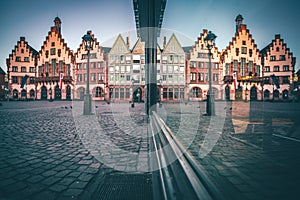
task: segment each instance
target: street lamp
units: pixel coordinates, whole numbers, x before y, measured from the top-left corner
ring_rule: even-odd
[[[89,89],[89,67],[90,51],[93,47],[94,40],[91,35],[91,31],[87,31],[87,35],[86,33],[82,38],[84,42],[85,48],[85,49],[87,52],[87,70],[86,91],[84,97],[84,107],[83,114],[86,115],[90,115],[91,113],[91,95]]]
[[[161,99],[162,93],[162,80],[160,77],[159,81],[161,88],[160,87],[159,100],[159,106],[161,109],[162,105],[162,97]]]
[[[207,101],[206,110],[208,116],[214,116],[215,114],[214,96],[212,88],[212,70],[211,61],[212,55],[211,50],[214,44],[214,42],[217,36],[210,31],[209,31],[207,35],[204,39],[204,41],[208,49],[209,53],[209,89],[207,97]]]
[[[131,81],[132,85],[132,102],[131,107],[133,108],[135,106],[134,103],[134,80],[132,77]]]
[[[50,82],[50,102],[52,102],[53,101],[52,96],[52,79]]]
[[[247,102],[248,90],[248,82],[246,82],[245,96],[245,102]]]

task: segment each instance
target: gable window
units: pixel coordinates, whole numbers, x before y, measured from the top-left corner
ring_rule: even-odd
[[[244,39],[242,42],[242,45],[246,45],[246,41]]]
[[[19,56],[16,57],[16,62],[21,62],[21,57]]]
[[[280,60],[282,61],[286,60],[286,59],[285,55],[280,55]]]
[[[265,66],[265,72],[270,72],[270,66]]]
[[[252,49],[249,49],[249,55],[251,58],[253,53]]]
[[[24,62],[29,62],[29,57],[24,57]]]
[[[50,54],[53,55],[57,54],[56,53],[56,48],[51,48],[50,50]]]
[[[18,67],[17,66],[13,66],[12,68],[12,72],[17,72],[18,71]]]
[[[51,45],[53,48],[55,46],[55,42],[52,42]]]
[[[271,56],[270,59],[270,61],[276,61],[276,56]]]
[[[247,54],[247,47],[243,47],[241,48],[242,54]]]
[[[275,72],[279,72],[279,66],[274,66],[273,72],[274,71]]]
[[[61,49],[58,49],[58,57],[62,56],[61,55]]]
[[[279,52],[279,47],[277,47],[276,50],[276,52]]]
[[[24,53],[24,49],[21,49],[21,53],[23,54]]]

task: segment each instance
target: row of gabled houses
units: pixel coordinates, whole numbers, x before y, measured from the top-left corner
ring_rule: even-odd
[[[280,36],[276,35],[269,45],[260,51],[257,47],[253,38],[243,21],[243,17],[239,15],[235,18],[236,26],[236,32],[226,49],[220,52],[215,45],[212,49],[212,85],[216,100],[234,100],[291,99],[295,90],[294,77],[294,71],[296,59]],[[61,20],[57,16],[54,21],[54,25],[48,33],[41,48],[38,52],[27,43],[22,36],[7,59],[9,98],[14,99],[52,99],[61,100],[82,99],[85,92],[86,84],[87,53],[82,42],[76,52],[72,51],[67,45],[62,37],[61,30]],[[94,100],[121,101],[132,101],[143,102],[145,95],[145,44],[139,38],[131,48],[129,36],[124,39],[120,34],[116,39],[112,47],[102,47],[92,33],[90,32],[95,41],[90,54],[90,92]],[[165,36],[161,45],[157,45],[157,84],[160,101],[194,101],[205,100],[208,89],[208,79],[209,57],[208,50],[203,40],[209,32],[204,29],[192,47],[182,47],[175,34],[171,35],[168,41]]]

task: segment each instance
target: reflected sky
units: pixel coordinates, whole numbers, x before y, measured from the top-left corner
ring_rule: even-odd
[[[69,47],[74,51],[78,48],[81,41],[81,37],[85,34],[87,30],[92,30],[100,43],[110,44],[119,33],[127,33],[131,37],[135,37],[135,24],[132,0],[92,0],[88,1],[74,0],[28,0],[24,1],[14,0],[9,1],[1,1],[0,14],[1,19],[0,22],[1,29],[0,36],[0,65],[6,72],[6,59],[14,47],[21,36],[25,36],[30,45],[39,51],[53,23],[54,17],[59,16],[62,21],[62,34]],[[300,43],[298,38],[300,11],[300,2],[292,0],[278,1],[280,0],[253,0],[249,1],[241,0],[167,0],[163,24],[163,28],[174,30],[182,36],[181,42],[183,46],[189,45],[193,45],[203,29],[208,29],[213,31],[218,37],[216,43],[220,51],[228,45],[234,35],[235,29],[235,24],[234,19],[238,14],[242,14],[244,18],[244,22],[249,29],[259,49],[262,49],[273,40],[276,34],[280,34],[296,57],[300,57]],[[297,71],[299,64],[296,64]]]

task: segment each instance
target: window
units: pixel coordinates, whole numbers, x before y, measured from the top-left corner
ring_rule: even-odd
[[[124,88],[120,88],[120,99],[124,99]]]
[[[69,63],[67,66],[66,75],[69,76],[71,75],[71,68]]]
[[[244,39],[242,42],[242,45],[246,45],[246,41]]]
[[[236,73],[238,70],[238,62],[239,61],[235,60],[233,62],[233,68],[235,69],[233,69]]]
[[[218,63],[214,63],[213,67],[214,69],[218,69],[219,68],[219,64]]]
[[[226,63],[225,68],[225,73],[226,75],[230,75],[230,64],[228,63]]]
[[[270,66],[265,66],[265,72],[270,72]]]
[[[119,98],[119,88],[115,88],[115,98]]]
[[[129,99],[130,97],[130,88],[126,88],[125,90],[126,90],[125,98]]]
[[[167,88],[163,88],[163,98],[166,99],[167,99]]]
[[[62,72],[63,72],[63,68],[64,64],[63,61],[59,61],[59,71]]]
[[[56,53],[56,48],[51,48],[50,50],[50,54],[53,55],[57,54]]]
[[[239,56],[239,48],[236,48],[236,56]]]
[[[34,84],[34,77],[30,77],[30,84]]]
[[[98,62],[97,64],[99,69],[100,68],[101,68],[103,64],[101,63],[103,62]]]
[[[24,62],[29,62],[29,57],[24,57]]]
[[[34,73],[34,67],[30,67],[29,70],[30,73]]]
[[[219,80],[219,74],[215,73],[213,75],[213,80],[214,82],[218,82]]]
[[[255,72],[255,76],[260,76],[260,65],[256,65]]]
[[[16,62],[21,62],[21,57],[17,56],[16,58]]]
[[[264,84],[270,84],[270,77],[264,77]]]
[[[284,65],[283,67],[283,71],[289,71],[289,65]]]
[[[251,58],[253,53],[252,49],[249,49],[249,55]]]
[[[35,97],[35,92],[32,88],[30,91],[30,97]]]
[[[172,73],[173,71],[173,67],[174,66],[170,65],[168,67],[168,73]]]
[[[203,62],[199,62],[198,65],[199,68],[204,68],[204,63]]]
[[[48,58],[49,52],[47,49],[45,53],[46,57],[47,58]]]
[[[182,54],[182,56],[180,56],[180,63],[184,63],[185,58]]]
[[[78,82],[81,82],[82,80],[82,74],[78,74],[77,77]]]
[[[163,75],[162,77],[164,78],[161,80],[166,81],[167,79],[167,75]]]
[[[196,62],[191,61],[190,63],[190,67],[196,68]]]
[[[169,95],[169,99],[173,99],[173,88],[169,88],[169,93],[168,91]]]
[[[51,45],[53,48],[55,46],[55,42],[52,42]]]
[[[174,63],[178,63],[178,55],[175,55],[174,58]]]
[[[131,76],[130,75],[126,75],[126,81],[131,81]]]
[[[96,87],[95,92],[95,97],[101,97],[102,96],[102,92],[100,87]]]
[[[248,72],[250,76],[250,71],[252,76],[252,74],[253,62],[251,61],[249,61],[248,66]]]
[[[246,59],[245,58],[241,58],[241,73],[240,71],[241,75],[241,76],[245,76],[245,71]]]
[[[21,72],[26,72],[26,67],[22,66],[21,68]]]
[[[131,67],[132,66],[127,65],[126,68],[126,73],[130,73]]]
[[[198,58],[204,58],[204,53],[198,53]]]
[[[96,73],[92,73],[91,76],[91,81],[96,81]]]
[[[12,76],[12,83],[14,84],[18,84],[18,77],[16,76]]]
[[[202,96],[202,92],[200,88],[196,87],[193,87],[195,88],[192,88],[192,97],[199,98],[203,97]]]
[[[17,66],[13,66],[12,68],[12,72],[18,72],[18,67]]]
[[[98,73],[98,79],[99,81],[103,81],[104,79],[104,74],[100,73]]]
[[[202,81],[203,83],[204,79],[204,73],[198,73],[198,81]]]
[[[169,63],[173,63],[173,55],[169,55]]]
[[[23,54],[24,53],[24,49],[21,49],[21,53]]]
[[[271,56],[270,59],[270,61],[276,61],[276,56]]]
[[[247,54],[247,47],[243,47],[241,48],[242,54]]]
[[[56,59],[52,59],[52,75],[55,76],[56,74]]]
[[[78,65],[78,70],[82,70],[82,64],[80,62]]]
[[[91,53],[90,56],[91,59],[96,59],[97,57],[96,58],[96,53]]]
[[[58,57],[62,56],[61,55],[61,49],[58,49]]]
[[[43,67],[41,66],[40,65],[38,69],[39,71],[38,72],[40,76],[43,76]]]
[[[286,60],[286,59],[285,55],[280,55],[280,59],[279,57],[280,61],[282,61]]]
[[[274,66],[273,72],[274,71],[275,72],[279,72],[279,66]]]
[[[48,74],[49,70],[49,62],[46,62],[45,65],[45,70]]]
[[[85,72],[84,77],[84,81],[87,81],[87,74]]]
[[[277,47],[276,50],[276,52],[279,52],[279,47]]]

